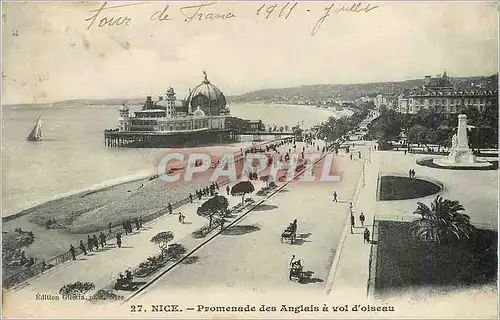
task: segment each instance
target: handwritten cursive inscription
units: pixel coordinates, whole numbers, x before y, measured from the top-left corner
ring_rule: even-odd
[[[209,3],[203,3],[198,5],[186,6],[180,8],[181,13],[184,15],[186,24],[196,20],[200,21],[205,20],[215,20],[224,19],[222,20],[234,18],[237,16],[230,11],[225,13],[207,13],[202,10],[207,7],[211,6],[215,4],[215,2]]]
[[[135,5],[137,4],[122,5],[107,7],[107,2],[104,2],[102,6],[98,9],[89,11],[91,12],[95,12],[95,14],[89,18],[85,19],[86,22],[90,20],[87,30],[91,28],[97,19],[100,18],[98,23],[98,27],[106,27],[129,26],[131,18],[127,16],[118,16],[110,17],[104,16],[100,19],[102,11],[110,9],[129,6]]]
[[[196,4],[185,6],[171,10],[172,4],[165,4],[162,10],[155,11],[149,16],[149,20],[155,22],[162,22],[174,20],[182,18],[184,23],[192,23],[196,21],[230,20],[237,17],[233,11],[227,9],[223,11],[217,8],[217,2],[203,2]],[[138,5],[148,4],[154,2],[143,2],[131,4],[109,6],[105,1],[99,9],[91,10],[92,15],[84,20],[88,23],[87,29],[96,26],[100,28],[105,27],[115,27],[130,26],[132,19],[126,15],[111,15],[109,10],[113,9]],[[299,6],[299,2],[287,2],[285,3],[265,3],[256,5],[257,10],[251,12],[257,17],[268,20],[273,19],[291,20],[292,16],[298,16],[293,13],[302,10],[311,11],[304,3]],[[347,4],[332,3],[323,8],[323,12],[312,28],[311,35],[315,35],[321,27],[326,19],[336,13],[368,13],[380,7],[371,3],[353,2],[355,3]]]
[[[150,20],[153,21],[163,21],[172,20],[172,18],[170,18],[168,13],[169,7],[169,5],[166,5],[162,11],[157,11],[151,15]]]
[[[343,5],[338,7],[334,9],[335,4],[331,4],[330,6],[325,7],[324,11],[325,11],[324,15],[317,21],[312,30],[311,35],[315,35],[322,25],[326,18],[332,14],[330,13],[349,12],[358,13],[362,12],[367,13],[379,7],[374,5],[368,4],[363,4],[358,2],[351,5],[351,6],[347,5]]]

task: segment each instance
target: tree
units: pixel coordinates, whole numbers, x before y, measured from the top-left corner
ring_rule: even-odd
[[[290,129],[288,125],[285,125],[284,128],[284,129],[287,133]]]
[[[421,125],[415,125],[409,129],[407,138],[410,143],[417,143],[418,145],[425,144],[425,140],[427,132],[427,128]]]
[[[158,245],[163,255],[165,254],[168,247],[168,242],[172,241],[174,237],[174,236],[173,232],[169,231],[165,231],[159,233],[153,237],[151,238],[150,242],[151,242]]]
[[[234,196],[241,196],[242,198],[242,205],[244,202],[244,198],[246,194],[251,193],[252,193],[255,189],[253,185],[250,181],[240,181],[240,182],[233,186],[231,190],[231,195]]]
[[[187,249],[181,244],[176,243],[168,245],[167,251],[167,255],[172,258],[176,260],[178,260],[182,254],[186,253]]]
[[[59,294],[63,296],[75,296],[84,295],[89,291],[95,289],[95,285],[91,282],[83,282],[77,281],[77,282],[69,284],[67,284],[61,287],[59,291]]]
[[[426,133],[425,139],[425,143],[427,147],[427,144],[438,144],[438,136],[437,131],[432,129],[428,129]]]
[[[282,126],[279,127],[279,132],[282,133],[283,133],[284,129],[284,127]]]
[[[291,128],[294,135],[298,142],[302,140],[303,129],[298,125],[295,126]]]
[[[213,219],[215,215],[226,213],[229,205],[229,203],[226,197],[217,195],[209,199],[202,204],[198,209],[197,214],[206,218],[209,219],[209,229],[211,228]]]
[[[416,238],[433,243],[442,243],[454,240],[470,239],[475,229],[471,223],[468,215],[460,212],[464,210],[463,206],[457,201],[453,201],[445,199],[438,195],[431,204],[430,208],[423,203],[419,202],[414,214],[420,215],[420,217],[412,222],[410,228]]]

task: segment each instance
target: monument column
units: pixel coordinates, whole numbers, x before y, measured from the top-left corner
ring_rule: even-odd
[[[469,148],[468,144],[467,129],[467,116],[464,114],[459,114],[458,117],[457,139],[457,150],[468,150]]]

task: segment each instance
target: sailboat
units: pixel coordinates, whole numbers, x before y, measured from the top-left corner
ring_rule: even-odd
[[[28,141],[40,141],[42,138],[42,130],[41,132],[42,127],[41,116],[40,116],[37,121],[32,130],[26,139]]]

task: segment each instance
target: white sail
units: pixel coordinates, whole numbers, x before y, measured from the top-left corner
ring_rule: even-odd
[[[29,141],[37,141],[41,140],[42,136],[42,130],[41,132],[42,126],[42,124],[41,117],[39,117],[35,125],[30,133],[26,139]]]

